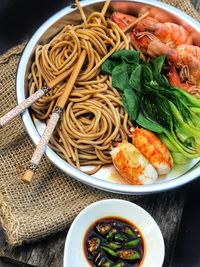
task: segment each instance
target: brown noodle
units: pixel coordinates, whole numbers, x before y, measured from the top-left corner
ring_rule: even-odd
[[[99,170],[101,166],[112,162],[111,157],[109,152],[112,146],[113,142],[120,142],[127,139],[131,134],[129,130],[132,126],[123,107],[120,94],[112,87],[110,77],[100,74],[100,67],[105,60],[114,52],[120,50],[129,48],[129,43],[127,37],[119,27],[110,20],[106,20],[102,13],[94,12],[82,24],[75,26],[68,25],[47,44],[38,46],[35,52],[35,59],[32,65],[29,77],[29,92],[32,94],[41,87],[57,77],[60,74],[67,70],[72,70],[83,48],[87,53],[87,60],[71,93],[67,104],[63,112],[61,120],[55,131],[50,141],[50,145],[55,152],[73,166],[79,169],[81,166],[94,165],[96,166],[86,173],[92,174]],[[36,103],[32,107],[34,114],[38,119],[46,121],[52,112],[65,85],[65,81],[51,90],[49,94],[43,97]]]

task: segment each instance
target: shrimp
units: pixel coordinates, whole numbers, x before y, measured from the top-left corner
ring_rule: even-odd
[[[200,47],[192,45],[193,41],[188,31],[187,31],[181,26],[177,24],[168,22],[162,23],[156,19],[149,16],[140,21],[134,28],[134,29],[130,34],[130,40],[133,46],[138,50],[154,58],[162,55],[166,55],[169,63],[179,70],[179,74],[176,75],[174,70],[172,68],[169,74],[169,80],[171,84],[179,87],[187,91],[197,97],[199,97],[200,75]],[[112,17],[117,24],[121,27],[126,27],[118,22],[119,17],[126,25],[126,26],[136,19],[134,16],[127,15],[122,13],[115,13]],[[177,79],[177,75],[180,75],[179,79]]]
[[[152,34],[148,32],[143,32],[137,33],[133,32],[130,37],[131,42],[134,46],[139,48],[142,52],[154,58],[161,55],[167,55],[169,60],[175,62],[178,60],[178,56],[176,51],[162,42],[155,36]]]
[[[136,25],[135,30],[136,33],[141,32],[147,32],[151,33],[156,37],[162,42],[172,48],[176,48],[178,45],[183,44],[191,44],[193,43],[192,38],[189,32],[188,32],[181,26],[177,24],[169,22],[163,23],[160,22],[154,18],[148,17],[146,17]]]
[[[175,49],[171,48],[162,42],[156,37],[152,34],[147,32],[139,33],[138,34],[132,33],[131,38],[131,42],[137,47],[144,53],[154,58],[161,55],[166,55],[168,61],[173,67],[168,74],[169,80],[171,84],[180,88],[187,91],[193,95],[199,98],[200,88],[200,47],[192,45],[180,45]],[[175,68],[181,71],[177,73]]]
[[[155,169],[133,144],[124,141],[121,143],[111,151],[112,160],[115,167],[124,179],[131,184],[137,185],[146,184],[150,184],[155,183],[155,182],[158,177],[158,175]]]
[[[156,37],[150,33],[144,32],[136,34],[134,32],[131,36],[131,42],[136,44],[139,49],[144,53],[154,58],[161,55],[166,55],[168,61],[178,69],[180,70],[180,79],[188,82],[191,86],[187,86],[183,84],[179,83],[179,87],[185,90],[189,89],[192,86],[200,86],[200,47],[192,45],[180,45],[175,49],[171,48],[162,42]]]
[[[168,74],[168,78],[171,85],[175,86],[187,91],[188,92],[194,96],[198,98],[200,98],[200,47],[191,45],[179,45],[176,49],[176,56],[171,58],[170,61],[174,64],[171,64],[170,70]],[[176,69],[180,70],[179,75]]]
[[[138,24],[134,27],[134,31],[136,34],[141,32],[142,33],[147,32],[152,34],[156,37],[162,42],[172,48],[176,48],[178,45],[183,44],[192,44],[193,42],[192,38],[189,32],[182,26],[174,23],[168,22],[163,23],[159,22],[156,18],[153,18],[149,16],[147,16],[137,23]],[[124,29],[129,25],[134,22],[137,18],[133,16],[118,12],[114,12],[111,18],[121,29]]]
[[[182,88],[183,90],[188,91],[191,86],[192,85],[187,82],[182,82],[176,69],[174,65],[171,65],[170,68],[168,75],[168,79],[171,85],[172,85],[176,87]]]
[[[132,136],[132,140],[134,145],[153,166],[156,170],[158,174],[159,175],[163,175],[167,174],[172,170],[173,166],[173,161],[171,156],[170,153],[166,147],[155,134],[145,129],[139,128],[137,127],[133,132]]]
[[[180,77],[178,74],[176,69],[175,66],[172,65],[168,74],[168,78],[171,85],[178,87],[188,92],[194,96],[200,99],[200,86],[195,86],[191,84],[186,81],[187,82],[181,82]]]
[[[117,24],[122,30],[124,29],[129,25],[134,22],[137,18],[133,16],[119,12],[114,12],[111,17],[111,20]]]
[[[186,66],[188,69],[188,73],[187,77],[189,82],[195,85],[200,85],[200,47],[192,45],[179,45],[176,49],[177,54],[179,59],[179,61],[182,66]]]

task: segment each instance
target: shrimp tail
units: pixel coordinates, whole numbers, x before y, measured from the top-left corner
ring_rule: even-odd
[[[181,83],[181,81],[178,73],[174,65],[171,65],[170,68],[168,75],[168,79],[171,85],[177,87],[178,87],[186,91],[188,91],[190,89],[191,85],[186,82],[187,83]]]

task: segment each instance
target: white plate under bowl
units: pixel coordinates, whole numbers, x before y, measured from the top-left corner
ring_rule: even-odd
[[[155,221],[148,212],[147,213],[144,209],[137,205],[128,201],[115,199],[111,199],[109,200],[102,200],[94,203],[90,205],[86,208],[76,217],[69,230],[66,240],[64,252],[64,267],[91,267],[86,257],[84,250],[84,242],[86,233],[89,227],[96,221],[103,218],[108,217],[118,217],[126,220],[134,224],[139,230],[143,237],[144,241],[144,247],[145,249],[144,258],[139,267],[162,267],[164,259],[165,251],[164,242],[161,231]]]
[[[198,162],[200,159],[196,159],[185,165],[177,165],[170,174],[165,177],[160,177],[156,183],[157,184],[150,185],[138,186],[126,184],[119,176],[112,166],[104,167],[94,175],[90,176],[78,170],[71,166],[51,149],[47,146],[45,153],[48,159],[61,170],[77,180],[89,185],[100,189],[117,193],[128,194],[147,194],[169,190],[170,190],[189,182],[199,177],[200,173],[200,166]],[[37,45],[47,43],[49,39],[53,37],[57,32],[61,30],[64,25],[80,23],[80,16],[77,10],[72,7],[66,7],[47,20],[35,33],[28,43],[24,51],[19,64],[17,73],[16,88],[17,100],[19,104],[28,96],[28,74],[29,74],[34,52]],[[130,0],[126,1],[111,1],[111,9],[115,11],[130,12],[130,13],[139,12],[142,7],[147,6],[153,9],[155,14],[161,14],[163,18],[167,15],[170,15],[172,21],[184,26],[195,38],[195,43],[200,46],[200,24],[189,16],[177,9],[166,4],[157,1],[141,0],[136,1]],[[28,133],[35,144],[38,144],[45,126],[42,122],[34,122],[28,109],[22,114],[23,121]],[[105,1],[88,0],[80,2],[87,14],[95,10],[100,11]]]

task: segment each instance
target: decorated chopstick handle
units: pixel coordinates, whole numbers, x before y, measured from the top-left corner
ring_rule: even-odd
[[[36,149],[35,150],[31,160],[29,164],[28,168],[23,177],[22,180],[27,183],[30,183],[35,172],[38,167],[42,157],[45,151],[45,149],[47,145],[58,122],[62,112],[62,108],[58,106],[57,106],[51,116],[51,117],[48,122],[45,130]]]
[[[48,92],[62,81],[68,77],[71,73],[73,69],[74,68],[71,68],[66,71],[62,73],[53,80],[48,83],[48,86],[45,86],[40,89],[37,91],[32,95],[26,99],[21,103],[14,108],[2,117],[0,119],[0,128],[2,127],[12,119],[16,116],[21,113],[27,108],[30,106],[36,101],[43,96]]]
[[[21,103],[11,110],[6,114],[2,117],[0,119],[0,128],[2,128],[2,127],[16,116],[23,112],[24,110],[30,106],[36,101],[44,95],[51,90],[51,88],[47,86],[45,86],[41,89],[40,89],[37,91],[32,95],[26,99]]]

